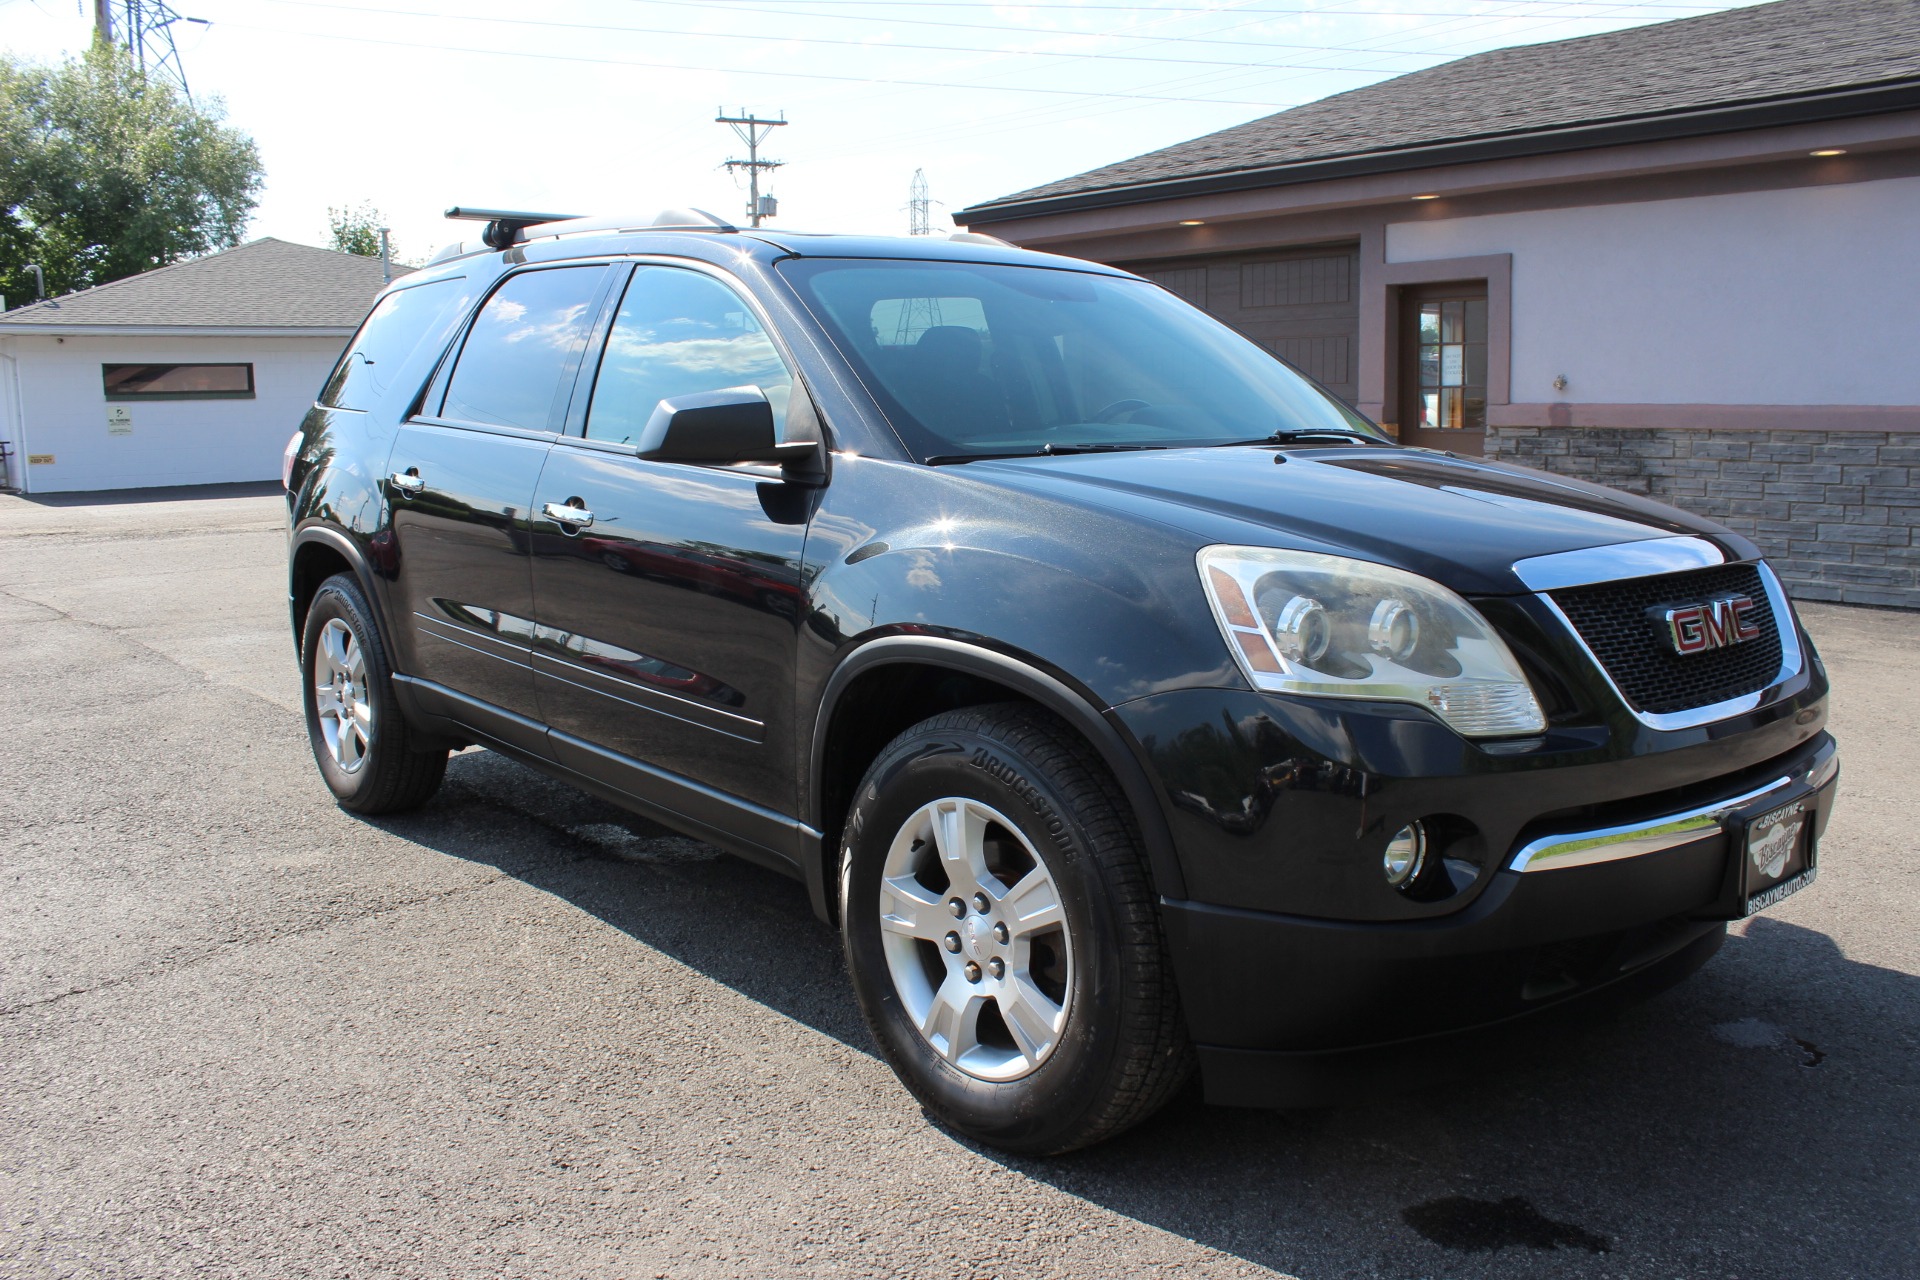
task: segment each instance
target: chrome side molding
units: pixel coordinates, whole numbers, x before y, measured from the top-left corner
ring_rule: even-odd
[[[1699,537],[1675,536],[1606,545],[1523,559],[1512,564],[1513,573],[1530,589],[1537,592],[1679,572],[1724,564],[1727,558],[1719,547]]]
[[[1509,862],[1509,870],[1531,872],[1584,866],[1646,855],[1683,845],[1721,831],[1729,813],[1793,782],[1793,775],[1787,775],[1747,792],[1699,807],[1630,824],[1540,838],[1523,845]],[[1817,790],[1828,784],[1838,773],[1838,751],[1830,751],[1807,770],[1805,780]]]

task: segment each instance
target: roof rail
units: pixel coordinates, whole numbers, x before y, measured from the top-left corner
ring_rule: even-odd
[[[488,223],[481,235],[482,242],[491,248],[504,250],[516,242],[528,227],[548,223],[573,219],[579,215],[504,210],[468,208],[457,206],[447,209],[445,216],[452,220],[482,221]]]
[[[985,233],[968,231],[956,231],[948,235],[947,239],[951,242],[990,245],[1012,248],[1019,247],[1002,238]]]

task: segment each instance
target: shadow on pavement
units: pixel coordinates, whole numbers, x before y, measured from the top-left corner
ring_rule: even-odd
[[[86,491],[70,491],[46,493],[10,493],[9,497],[42,507],[63,508],[127,505],[210,500],[214,499],[274,496],[284,492],[278,479],[267,481]]]
[[[1825,935],[1763,916],[1685,984],[1645,1004],[1564,1011],[1480,1036],[1443,1071],[1417,1048],[1367,1105],[1272,1113],[1203,1106],[1192,1088],[1152,1121],[1104,1146],[1052,1160],[1025,1160],[974,1148],[1009,1170],[1200,1243],[1296,1275],[1660,1275],[1767,1276],[1916,1274],[1910,1229],[1920,1218],[1920,1108],[1920,978],[1848,960]],[[862,1052],[872,1051],[841,964],[835,933],[813,917],[800,884],[707,849],[489,753],[456,756],[440,799],[424,813],[381,825],[448,855],[486,863],[569,902],[717,981]],[[502,809],[542,827],[552,839],[502,838]]]

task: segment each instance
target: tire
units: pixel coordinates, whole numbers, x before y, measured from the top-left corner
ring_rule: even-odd
[[[841,862],[841,921],[846,960],[866,1021],[887,1062],[934,1119],[983,1142],[1018,1154],[1051,1155],[1100,1142],[1145,1119],[1167,1101],[1190,1074],[1192,1059],[1139,836],[1118,786],[1089,747],[1059,720],[1025,703],[967,708],[933,717],[902,733],[878,755],[859,788],[847,822]]]
[[[367,600],[353,576],[339,573],[320,584],[303,625],[301,653],[305,715],[310,742],[322,776],[342,807],[367,816],[396,813],[420,807],[434,795],[444,778],[449,751],[419,747],[400,712],[391,682],[392,670]]]

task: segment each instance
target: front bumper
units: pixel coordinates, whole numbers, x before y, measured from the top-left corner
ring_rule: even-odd
[[[1377,844],[1404,819],[1437,809],[1476,821],[1480,875],[1456,900],[1404,906],[1403,918],[1355,918],[1360,912],[1280,911],[1194,900],[1162,902],[1170,949],[1210,1101],[1251,1105],[1300,1102],[1303,1079],[1326,1076],[1332,1056],[1498,1023],[1599,991],[1698,966],[1719,946],[1739,863],[1727,828],[1774,797],[1805,793],[1816,843],[1830,813],[1837,775],[1836,745],[1823,730],[1823,688],[1732,735],[1703,734],[1691,747],[1570,767],[1391,776],[1341,763],[1267,771],[1295,784],[1229,816],[1191,804],[1192,789],[1169,805],[1189,884],[1240,884],[1315,903],[1315,890],[1350,881],[1356,907],[1360,882],[1383,902]],[[1350,717],[1349,759],[1367,760],[1365,736],[1380,720]],[[1166,739],[1149,735],[1140,742],[1161,763],[1193,753],[1165,751]],[[1425,731],[1388,719],[1402,745]],[[1290,847],[1289,832],[1315,834],[1314,844]],[[1342,785],[1341,768],[1360,773],[1360,783]]]

